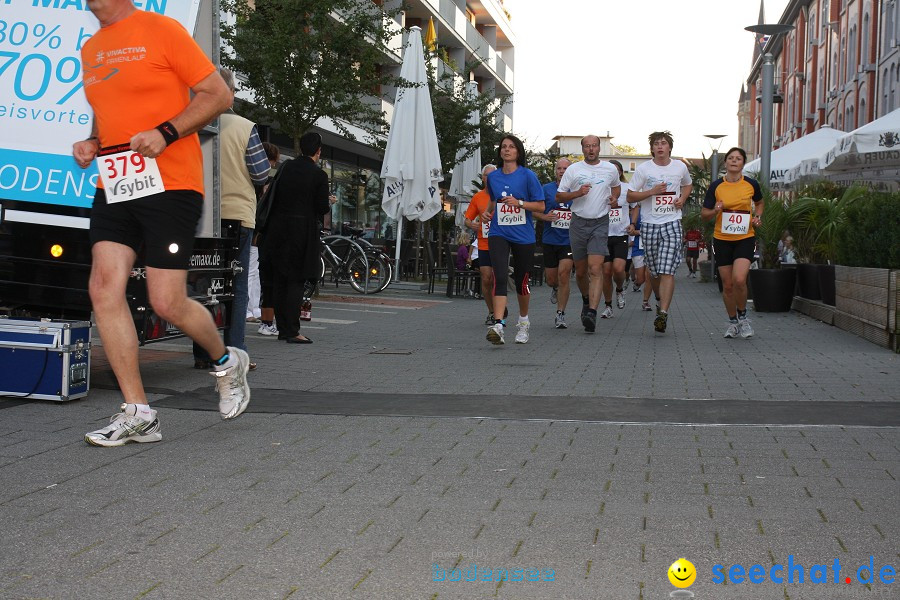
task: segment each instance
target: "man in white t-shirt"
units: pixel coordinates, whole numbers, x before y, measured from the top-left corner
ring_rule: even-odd
[[[681,223],[682,207],[692,191],[692,181],[687,168],[683,162],[671,158],[673,139],[669,131],[651,132],[649,139],[653,160],[638,166],[629,184],[627,199],[632,206],[632,222],[640,215],[642,220],[641,231],[642,243],[654,293],[658,299],[657,314],[654,324],[655,331],[662,333],[666,331],[668,313],[675,287],[674,275],[683,260],[682,227]]]
[[[609,209],[618,207],[618,201],[621,189],[617,169],[610,163],[599,159],[600,141],[597,135],[587,135],[582,140],[583,161],[572,164],[566,171],[560,182],[556,197],[558,202],[571,202],[572,220],[569,231],[571,249],[576,271],[576,281],[582,294],[583,306],[581,318],[586,332],[591,333],[595,331],[597,314],[602,288],[603,263],[608,252]]]

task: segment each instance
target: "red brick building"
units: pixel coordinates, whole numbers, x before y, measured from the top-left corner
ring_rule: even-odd
[[[839,130],[850,131],[900,107],[900,0],[791,0],[778,23],[794,25],[794,31],[766,40],[763,52],[772,54],[775,60],[775,107],[773,119],[773,146],[778,148],[827,124]],[[759,154],[761,69],[762,58],[758,45],[754,50],[753,64],[739,103],[739,144],[754,156]]]

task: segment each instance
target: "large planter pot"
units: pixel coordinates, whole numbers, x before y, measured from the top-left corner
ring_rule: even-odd
[[[751,269],[749,275],[750,284],[753,290],[754,310],[760,312],[785,312],[790,311],[793,298],[796,273],[796,269]]]
[[[819,284],[818,265],[813,264],[801,263],[797,265],[797,285],[798,295],[804,298],[817,301],[821,300],[821,294]]]
[[[821,301],[825,304],[835,307],[836,299],[836,290],[835,265],[816,265]]]

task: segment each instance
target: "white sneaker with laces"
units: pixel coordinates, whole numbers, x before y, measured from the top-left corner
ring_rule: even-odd
[[[520,344],[524,344],[528,342],[529,336],[530,321],[519,321],[517,324],[517,333],[515,338],[515,342]]]
[[[739,335],[739,328],[738,324],[733,322],[729,322],[729,325],[723,337],[728,339],[735,338]]]
[[[236,359],[236,363],[223,371],[212,371],[210,374],[216,377],[216,389],[219,394],[219,410],[223,419],[233,419],[245,411],[249,403],[251,393],[247,377],[250,361],[247,353],[239,348],[227,347],[227,351]]]
[[[551,290],[550,300],[551,304],[557,304],[558,300],[558,289],[554,287]]]
[[[626,300],[624,295],[623,292],[616,292],[616,296],[617,306],[620,309],[624,309],[626,305]]]
[[[108,425],[101,429],[85,434],[85,441],[89,444],[97,446],[110,447],[121,446],[129,442],[137,442],[142,443],[157,442],[162,439],[157,411],[151,410],[151,420],[146,420],[133,414],[135,405],[122,404],[120,408],[121,412],[112,416]]]
[[[612,311],[611,306],[607,305],[603,312],[602,312],[600,316],[604,319],[608,319],[613,318],[613,314]]]
[[[504,328],[503,324],[499,322],[495,322],[495,324],[489,327],[487,333],[486,339],[495,345],[502,345],[505,343],[503,334],[504,332]]]
[[[565,319],[565,315],[562,311],[557,311],[557,314],[555,318],[554,324],[557,329],[567,329],[567,324]]]
[[[277,336],[279,332],[274,322],[270,325],[268,325],[261,323],[258,329],[258,334],[266,336]]]
[[[752,337],[754,334],[754,332],[747,317],[739,320],[739,326],[740,336],[745,339]]]

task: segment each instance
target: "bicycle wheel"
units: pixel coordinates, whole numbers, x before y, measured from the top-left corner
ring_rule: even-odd
[[[375,255],[362,256],[354,255],[348,263],[348,273],[350,277],[350,285],[358,292],[364,294],[373,294],[379,292],[386,287],[386,281],[389,282],[389,268],[379,256]]]
[[[379,251],[377,255],[386,267],[385,277],[383,278],[383,282],[378,292],[382,291],[388,287],[393,280],[394,267],[391,258],[384,253]]]

